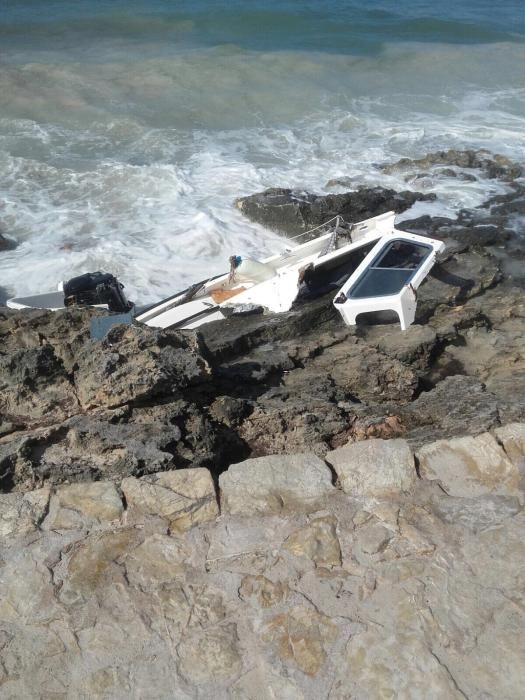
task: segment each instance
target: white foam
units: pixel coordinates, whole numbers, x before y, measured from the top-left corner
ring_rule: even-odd
[[[0,123],[0,229],[20,242],[17,249],[0,254],[0,285],[16,295],[54,289],[57,281],[95,268],[113,272],[126,284],[130,296],[148,303],[196,280],[223,271],[232,252],[260,258],[285,247],[287,241],[244,218],[232,205],[234,198],[277,185],[321,192],[329,178],[350,178],[353,184],[435,192],[438,202],[418,206],[415,212],[451,215],[459,208],[479,206],[490,194],[506,191],[504,184],[480,177],[475,183],[441,177],[412,180],[409,173],[384,174],[378,164],[449,148],[486,148],[525,163],[525,89],[514,85],[465,88],[463,77],[441,93],[431,89],[444,83],[455,60],[466,60],[472,73],[480,56],[479,50],[427,48],[420,55],[399,46],[376,58],[358,59],[346,56],[266,55],[239,55],[179,57],[136,64],[133,71],[123,65],[30,67],[20,83],[21,67],[12,67],[0,80],[4,102],[14,97]],[[523,49],[508,46],[490,49],[502,64],[520,57]],[[215,109],[218,123],[230,122],[224,130],[211,129]],[[193,94],[175,111],[189,89],[203,93]],[[431,73],[434,61],[434,79],[429,86],[423,78]],[[172,87],[175,94],[164,98],[164,91]],[[132,95],[128,110],[124,95]]]

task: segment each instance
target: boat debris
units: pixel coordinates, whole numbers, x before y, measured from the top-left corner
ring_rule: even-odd
[[[414,322],[417,303],[416,290],[428,274],[445,245],[442,241],[395,229],[395,212],[389,212],[349,226],[339,215],[317,227],[296,236],[292,241],[319,230],[319,235],[303,243],[293,245],[284,252],[259,261],[232,254],[228,272],[197,283],[182,291],[144,309],[136,309],[130,313],[136,321],[157,328],[193,329],[210,322],[227,318],[236,310],[260,308],[276,313],[288,312],[294,304],[334,290],[333,304],[347,325],[354,325],[361,314],[386,311],[396,312],[403,331]],[[58,309],[72,304],[102,306],[118,313],[129,313],[133,306],[124,296],[123,287],[111,274],[97,272],[86,274],[68,281],[55,293],[9,299],[6,304],[12,308],[41,308]]]

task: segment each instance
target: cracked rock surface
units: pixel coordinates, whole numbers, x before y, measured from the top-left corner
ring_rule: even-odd
[[[376,441],[364,460],[360,443],[352,443],[328,456],[339,468],[388,473],[388,490],[379,490],[371,479],[332,485],[328,466],[319,457],[302,455],[249,459],[222,474],[223,493],[216,494],[209,471],[203,468],[171,471],[137,478],[62,486],[0,496],[2,595],[0,599],[0,694],[2,698],[160,698],[318,698],[367,700],[374,697],[481,698],[516,700],[522,698],[525,669],[524,623],[525,494],[517,482],[505,496],[487,486],[489,444],[517,475],[525,462],[525,424],[509,424],[490,434],[435,442],[419,453],[419,477],[409,445],[404,440]],[[461,461],[471,440],[478,440],[469,463],[454,474],[454,495],[446,493],[450,474],[448,454]],[[302,465],[304,485],[290,496],[291,473]],[[259,484],[247,501],[246,480]]]

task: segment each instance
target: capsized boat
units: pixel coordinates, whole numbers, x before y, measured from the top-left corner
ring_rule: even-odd
[[[388,310],[396,312],[403,330],[414,321],[416,308],[416,290],[431,269],[439,253],[444,250],[444,242],[395,229],[395,212],[383,214],[349,226],[338,216],[326,224],[332,223],[332,230],[289,248],[283,253],[258,261],[237,256],[231,256],[229,272],[198,284],[149,308],[135,318],[139,321],[154,327],[191,329],[206,323],[226,318],[236,307],[259,306],[276,313],[288,311],[297,300],[319,295],[332,289],[337,292],[333,302],[346,324],[355,325],[358,314]],[[317,229],[311,229],[297,237],[312,235]]]
[[[134,319],[149,326],[163,328],[192,329],[209,322],[227,318],[237,310],[259,307],[277,313],[290,310],[294,303],[332,291],[336,293],[333,302],[346,324],[353,325],[360,314],[381,311],[394,311],[399,317],[401,328],[405,329],[414,321],[417,301],[416,290],[431,269],[438,254],[444,250],[444,242],[395,229],[395,212],[387,213],[350,225],[339,216],[292,239],[310,237],[303,243],[293,244],[284,252],[259,261],[237,255],[230,256],[230,271],[195,284],[187,289],[137,312]],[[11,308],[47,308],[56,309],[73,304],[104,305],[112,311],[129,312],[131,306],[124,297],[120,283],[105,273],[89,273],[65,283],[63,290],[56,293],[7,300]]]

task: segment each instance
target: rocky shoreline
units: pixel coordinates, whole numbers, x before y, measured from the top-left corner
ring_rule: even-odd
[[[384,167],[405,171],[411,184],[438,177],[487,178],[505,182],[508,190],[477,209],[459,211],[455,219],[425,216],[403,222],[399,228],[444,239],[447,245],[442,265],[457,285],[430,277],[419,289],[417,322],[404,333],[397,324],[372,323],[346,328],[332,307],[330,294],[278,315],[256,314],[209,324],[194,332],[159,331],[137,325],[113,328],[102,342],[89,340],[89,320],[102,311],[82,309],[16,312],[0,307],[0,485],[1,569],[5,590],[0,608],[0,693],[8,697],[211,697],[267,698],[371,698],[385,692],[397,697],[519,698],[521,694],[523,605],[523,483],[525,444],[525,240],[519,217],[525,213],[525,189],[518,164],[486,152],[447,151]],[[399,212],[434,195],[363,187],[348,193],[323,196],[277,188],[236,201],[248,217],[293,236],[338,214],[352,221],[393,209]]]

